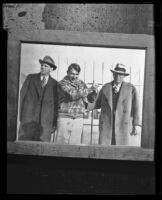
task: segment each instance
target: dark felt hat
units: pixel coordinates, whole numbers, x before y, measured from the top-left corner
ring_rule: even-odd
[[[39,59],[40,64],[44,64],[43,63],[50,65],[50,67],[52,67],[54,71],[57,67],[55,64],[54,60],[49,56],[45,56],[42,61],[42,59]]]
[[[126,72],[126,69],[124,65],[122,64],[116,64],[115,68],[113,69],[115,70],[110,70],[111,72],[120,74],[126,76],[127,76],[130,74]]]

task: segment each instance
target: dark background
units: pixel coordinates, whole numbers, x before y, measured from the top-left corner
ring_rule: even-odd
[[[7,190],[9,194],[106,194],[110,195],[149,194],[155,194],[155,188],[154,163],[150,162],[121,161],[105,160],[95,160],[75,158],[60,158],[36,156],[12,155],[8,155],[7,176]]]
[[[112,195],[131,194],[135,195],[142,194],[155,194],[159,189],[155,190],[155,171],[155,162],[127,161],[69,158],[63,158],[36,156],[20,155],[7,155],[7,193],[10,194],[108,194]],[[89,32],[129,33],[136,34],[146,34],[159,36],[160,23],[158,10],[159,5],[143,4],[79,4],[75,5],[69,4],[44,4],[43,8],[40,4],[35,5],[29,4],[11,4],[3,5],[3,29],[8,30],[9,28],[25,30],[26,28],[33,29],[44,29]],[[14,89],[14,84],[7,88],[7,132],[11,133],[11,138],[13,138],[12,133],[16,126],[15,122],[16,116],[16,104],[13,93]],[[9,74],[14,83],[14,74]],[[156,142],[156,152],[159,152],[158,146]],[[161,55],[157,50],[156,56]],[[156,44],[159,44],[159,40],[156,40]],[[160,165],[156,166],[159,170]],[[153,11],[156,7],[156,12]],[[156,159],[159,154],[156,154]]]

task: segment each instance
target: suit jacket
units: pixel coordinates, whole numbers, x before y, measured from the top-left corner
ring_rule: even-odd
[[[20,138],[18,139],[27,140],[35,140],[50,141],[51,135],[51,131],[54,125],[55,126],[56,126],[57,118],[57,81],[50,76],[46,85],[43,89],[41,86],[40,75],[40,73],[36,74],[29,74],[26,79],[22,87],[20,94]]]
[[[123,82],[121,86],[121,87],[116,108],[115,117],[115,132],[116,144],[119,145],[129,145],[129,140],[130,134],[132,130],[132,125],[140,125],[139,112],[139,103],[137,91],[135,87],[131,84],[129,83]],[[101,90],[98,97],[96,101],[95,108],[97,109],[101,108],[101,113],[99,123],[99,129],[100,133],[99,138],[99,144],[108,145],[112,144],[111,143],[113,119],[112,100],[112,82],[109,83],[105,84]]]

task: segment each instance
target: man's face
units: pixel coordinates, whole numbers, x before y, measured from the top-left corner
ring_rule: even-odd
[[[125,76],[121,74],[115,73],[113,73],[114,82],[117,84],[119,84],[123,82]]]
[[[44,76],[49,75],[53,68],[51,67],[50,66],[50,65],[43,63],[41,65],[41,75],[46,75]]]
[[[77,80],[79,75],[79,74],[76,70],[72,68],[70,71],[69,73],[68,71],[68,75],[71,81],[73,82]]]

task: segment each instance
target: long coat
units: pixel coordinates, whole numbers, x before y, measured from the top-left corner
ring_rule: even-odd
[[[43,89],[41,86],[40,75],[40,73],[36,73],[38,74],[29,74],[26,79],[22,87],[20,94],[20,120],[19,139],[22,140],[33,140],[50,141],[52,129],[56,125],[57,119],[57,81],[50,76],[46,85]]]
[[[115,115],[115,131],[116,145],[129,145],[129,136],[132,130],[132,125],[140,125],[139,112],[139,103],[137,91],[135,87],[131,84],[129,83],[123,82],[121,86],[120,92],[119,94]],[[97,109],[101,108],[101,113],[99,123],[99,129],[100,133],[99,138],[99,144],[108,145],[112,144],[111,143],[113,126],[113,120],[112,99],[112,82],[105,84],[101,90],[97,99],[96,102],[95,108]]]

